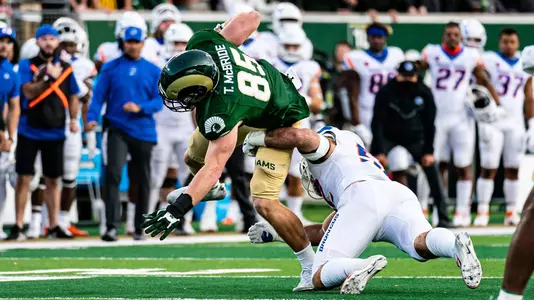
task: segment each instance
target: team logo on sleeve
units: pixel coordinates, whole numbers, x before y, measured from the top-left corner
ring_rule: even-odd
[[[205,127],[205,133],[207,134],[212,132],[216,133],[220,133],[225,127],[225,123],[223,119],[219,117],[215,116],[211,117],[206,120],[204,125]]]

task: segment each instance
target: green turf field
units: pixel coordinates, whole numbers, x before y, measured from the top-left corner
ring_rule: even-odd
[[[289,248],[283,244],[253,245],[243,243],[169,244],[175,242],[179,243],[183,238],[171,238],[170,243],[156,243],[152,245],[106,246],[62,249],[5,249],[0,242],[0,298],[49,298],[62,299],[111,298],[217,298],[222,299],[285,298],[312,299],[341,298],[337,291],[320,292],[292,293],[290,289],[297,284],[300,266]],[[473,237],[475,247],[483,265],[484,278],[479,289],[469,290],[459,276],[460,272],[453,261],[443,259],[422,263],[418,263],[388,244],[374,244],[362,255],[384,254],[388,259],[388,266],[379,276],[371,280],[363,294],[352,298],[376,299],[486,299],[498,293],[510,236],[490,236],[486,237]],[[26,242],[23,247],[30,248],[33,243]]]

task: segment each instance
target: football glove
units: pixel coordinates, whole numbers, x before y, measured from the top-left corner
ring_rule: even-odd
[[[141,224],[141,228],[146,228],[145,233],[147,234],[151,234],[151,237],[154,237],[163,232],[164,233],[160,236],[160,240],[163,240],[172,232],[178,227],[180,219],[176,217],[170,212],[166,210],[162,209],[149,214],[145,214],[142,216],[146,218],[145,223]]]
[[[265,131],[255,131],[257,132],[252,132],[248,133],[243,143],[242,149],[244,154],[249,155],[247,156],[255,157],[259,146],[264,147],[265,147]]]

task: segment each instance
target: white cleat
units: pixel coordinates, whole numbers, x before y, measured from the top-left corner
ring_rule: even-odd
[[[453,219],[453,225],[456,227],[466,227],[470,226],[471,222],[471,218],[469,213],[464,214],[456,213]]]
[[[217,182],[213,188],[207,193],[201,201],[205,202],[206,201],[214,201],[221,200],[225,198],[227,194],[227,191],[225,183]]]
[[[279,236],[274,228],[266,221],[260,221],[255,224],[249,228],[248,235],[249,239],[251,243],[268,243],[276,241],[283,242],[283,239]]]
[[[487,227],[489,223],[489,213],[487,212],[479,212],[474,220],[473,225],[479,227]]]
[[[507,212],[506,215],[504,222],[504,225],[507,226],[516,226],[518,225],[520,220],[520,216],[517,213]]]
[[[364,290],[367,283],[372,277],[385,268],[387,261],[385,257],[381,255],[376,255],[368,258],[370,260],[370,264],[362,270],[356,270],[345,280],[341,286],[340,290],[340,294],[360,294]]]
[[[191,223],[187,221],[185,221],[183,227],[183,231],[185,235],[192,235],[196,234],[196,232]]]
[[[35,239],[40,237],[41,229],[41,223],[42,217],[40,213],[38,214],[32,214],[27,233],[26,232],[26,237],[29,239]]]
[[[482,276],[482,268],[480,263],[477,257],[471,240],[468,234],[464,232],[460,232],[456,237],[455,246],[455,259],[458,266],[461,270],[463,279],[465,283],[469,288],[473,289],[479,287]]]
[[[301,273],[300,281],[299,284],[291,291],[295,292],[310,291],[314,289],[314,287],[312,281],[312,273],[311,275],[312,269],[310,268],[304,268]]]

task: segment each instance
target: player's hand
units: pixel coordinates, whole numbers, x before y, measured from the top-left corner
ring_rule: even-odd
[[[386,155],[384,154],[377,154],[379,155],[375,155],[375,157],[380,163],[383,167],[386,167],[388,165],[388,161]]]
[[[123,110],[126,112],[138,113],[140,110],[140,106],[133,102],[128,102],[123,106]]]
[[[69,123],[69,128],[70,132],[74,133],[78,132],[79,127],[78,124],[77,120],[75,119],[71,119]]]
[[[12,148],[13,143],[12,139],[4,139],[6,140],[2,143],[2,147],[1,151],[6,152],[10,152],[11,150],[11,146]]]
[[[46,73],[54,79],[56,79],[60,76],[62,72],[62,68],[60,63],[58,62],[57,61],[54,65],[50,62],[49,62],[46,67]]]
[[[435,160],[434,155],[430,154],[426,154],[422,157],[421,161],[421,165],[424,167],[428,167],[434,164],[435,162]]]
[[[145,217],[145,223],[141,224],[141,228],[146,228],[145,233],[147,234],[151,234],[151,237],[154,237],[163,232],[164,233],[160,236],[160,240],[164,240],[170,233],[174,231],[179,224],[179,218],[175,216],[167,210],[162,209],[149,214],[144,214],[143,217]]]
[[[245,154],[252,157],[255,157],[258,149],[260,147],[265,147],[265,131],[255,131],[257,132],[252,132],[248,133],[243,143],[242,149]]]
[[[97,125],[97,122],[95,121],[90,121],[92,122],[87,122],[84,126],[84,131],[86,132],[93,131]]]

